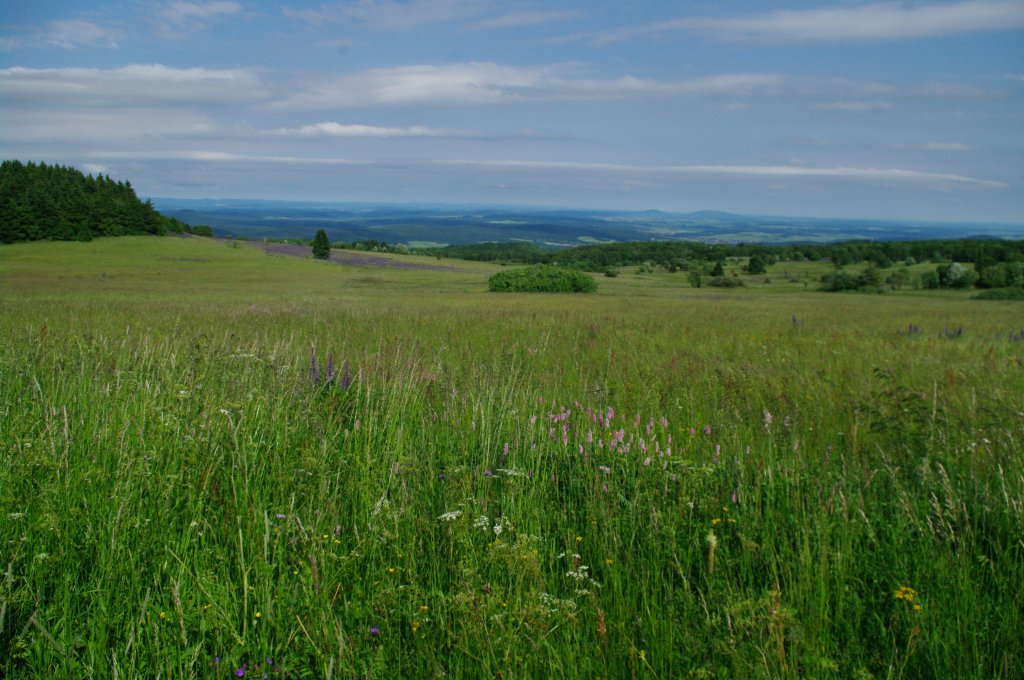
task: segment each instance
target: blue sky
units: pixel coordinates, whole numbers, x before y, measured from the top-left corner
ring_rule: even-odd
[[[680,2],[651,1],[365,0],[272,3],[231,0],[88,2],[0,1],[0,157],[67,164],[131,181],[142,196],[523,204],[612,209],[725,210],[749,214],[1024,222],[1024,0],[750,2],[735,0]]]

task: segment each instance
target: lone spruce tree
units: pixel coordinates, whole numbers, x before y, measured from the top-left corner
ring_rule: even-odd
[[[325,231],[321,229],[317,232],[313,241],[312,250],[313,257],[317,259],[329,259],[330,253],[330,244]]]

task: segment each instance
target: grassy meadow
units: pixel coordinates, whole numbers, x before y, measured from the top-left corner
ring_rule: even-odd
[[[446,270],[346,266],[267,254],[251,246],[194,238],[127,237],[83,243],[32,243],[0,246],[0,676],[13,678],[286,678],[1015,678],[1024,661],[1024,303],[971,300],[958,293],[827,294],[814,291],[818,265],[778,264],[739,289],[690,288],[683,274],[622,272],[591,295],[488,293],[487,278],[501,267],[461,261],[392,256]]]

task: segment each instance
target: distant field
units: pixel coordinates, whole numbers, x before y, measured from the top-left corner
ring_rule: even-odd
[[[814,290],[826,264],[781,262],[737,289],[691,288],[684,274],[623,271],[589,295],[488,294],[487,279],[499,266],[435,258],[334,251],[340,264],[266,252],[252,245],[195,238],[129,237],[88,242],[0,245],[0,573],[0,676],[7,677],[269,677],[1014,678],[1024,666],[1024,304],[973,300],[964,293],[825,294]]]

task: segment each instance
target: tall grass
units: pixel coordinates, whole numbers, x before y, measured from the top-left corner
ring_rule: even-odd
[[[1024,660],[1024,542],[1024,343],[1014,341],[1020,310],[1012,304],[917,298],[736,291],[718,295],[628,276],[604,282],[596,297],[495,295],[483,292],[489,267],[473,265],[460,272],[411,272],[320,266],[202,242],[136,239],[142,260],[103,240],[46,259],[48,244],[5,249],[0,342],[0,542],[0,671],[8,677],[272,677],[1014,677]]]

